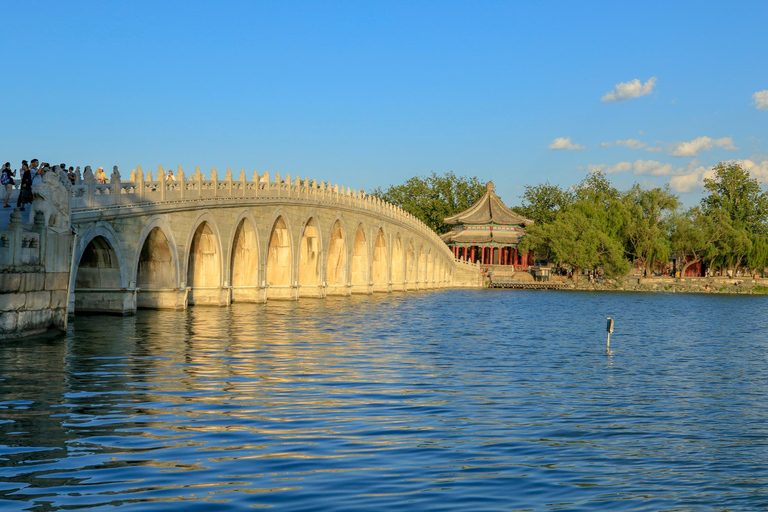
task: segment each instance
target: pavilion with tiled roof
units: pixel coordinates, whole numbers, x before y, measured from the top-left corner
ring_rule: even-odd
[[[518,269],[526,269],[533,264],[533,253],[519,254],[517,247],[525,233],[525,227],[533,225],[533,221],[522,216],[505,206],[495,193],[493,183],[488,181],[486,192],[473,206],[462,212],[444,219],[445,224],[455,224],[454,229],[440,236],[452,250],[456,258],[474,263],[478,261],[484,265],[494,265],[513,266]]]

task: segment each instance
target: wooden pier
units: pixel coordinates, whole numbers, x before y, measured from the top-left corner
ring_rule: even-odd
[[[562,283],[543,281],[523,282],[510,279],[500,278],[493,278],[489,283],[488,288],[522,289],[551,290],[559,290],[570,289],[569,285]]]

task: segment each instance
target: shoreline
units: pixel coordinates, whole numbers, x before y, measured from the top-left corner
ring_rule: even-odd
[[[635,277],[626,277],[615,279],[606,279],[601,283],[591,283],[585,278],[575,282],[569,279],[559,279],[546,282],[521,282],[513,289],[549,289],[557,291],[588,291],[609,292],[614,291],[637,292],[693,293],[710,294],[768,295],[768,278],[732,278],[724,277],[690,278],[654,277],[647,278]],[[491,288],[490,284],[486,282],[486,287]],[[551,287],[545,286],[551,283]]]

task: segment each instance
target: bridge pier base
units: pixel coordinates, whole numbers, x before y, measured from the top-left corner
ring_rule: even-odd
[[[146,289],[142,288],[138,294],[137,303],[137,308],[148,309],[171,309],[182,310],[187,308],[188,302],[188,289]]]
[[[246,303],[264,303],[267,301],[266,292],[266,288],[259,287],[253,286],[255,287],[233,287],[231,291],[231,302]]]
[[[351,286],[351,294],[372,294],[374,288],[372,284],[355,284]]]
[[[137,307],[137,289],[75,289],[70,298],[70,308],[73,301],[74,303],[74,313],[101,313],[123,315],[135,315]]]
[[[351,287],[344,285],[328,285],[326,288],[326,296],[347,296],[351,295]]]
[[[318,285],[306,285],[304,286],[300,286],[299,291],[299,298],[324,298],[326,295],[326,288]]]
[[[187,301],[188,305],[203,305],[226,306],[230,304],[230,296],[229,289],[220,287],[213,288],[199,287],[194,287],[190,289]]]
[[[386,284],[380,283],[378,284],[374,284],[372,288],[374,293],[391,293],[392,291],[392,285],[390,284]]]
[[[299,300],[299,288],[295,286],[277,286],[271,285],[266,288],[266,298],[269,300]]]

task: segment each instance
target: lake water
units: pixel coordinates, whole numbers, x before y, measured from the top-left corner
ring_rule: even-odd
[[[140,311],[136,317],[76,317],[66,336],[0,344],[0,510],[110,510],[131,511],[272,509],[298,511],[425,510],[732,510],[761,510],[768,505],[768,297],[487,290],[453,290],[269,303],[265,305],[236,304],[229,308],[194,307],[187,311]],[[616,320],[610,353],[605,353],[607,316]]]

